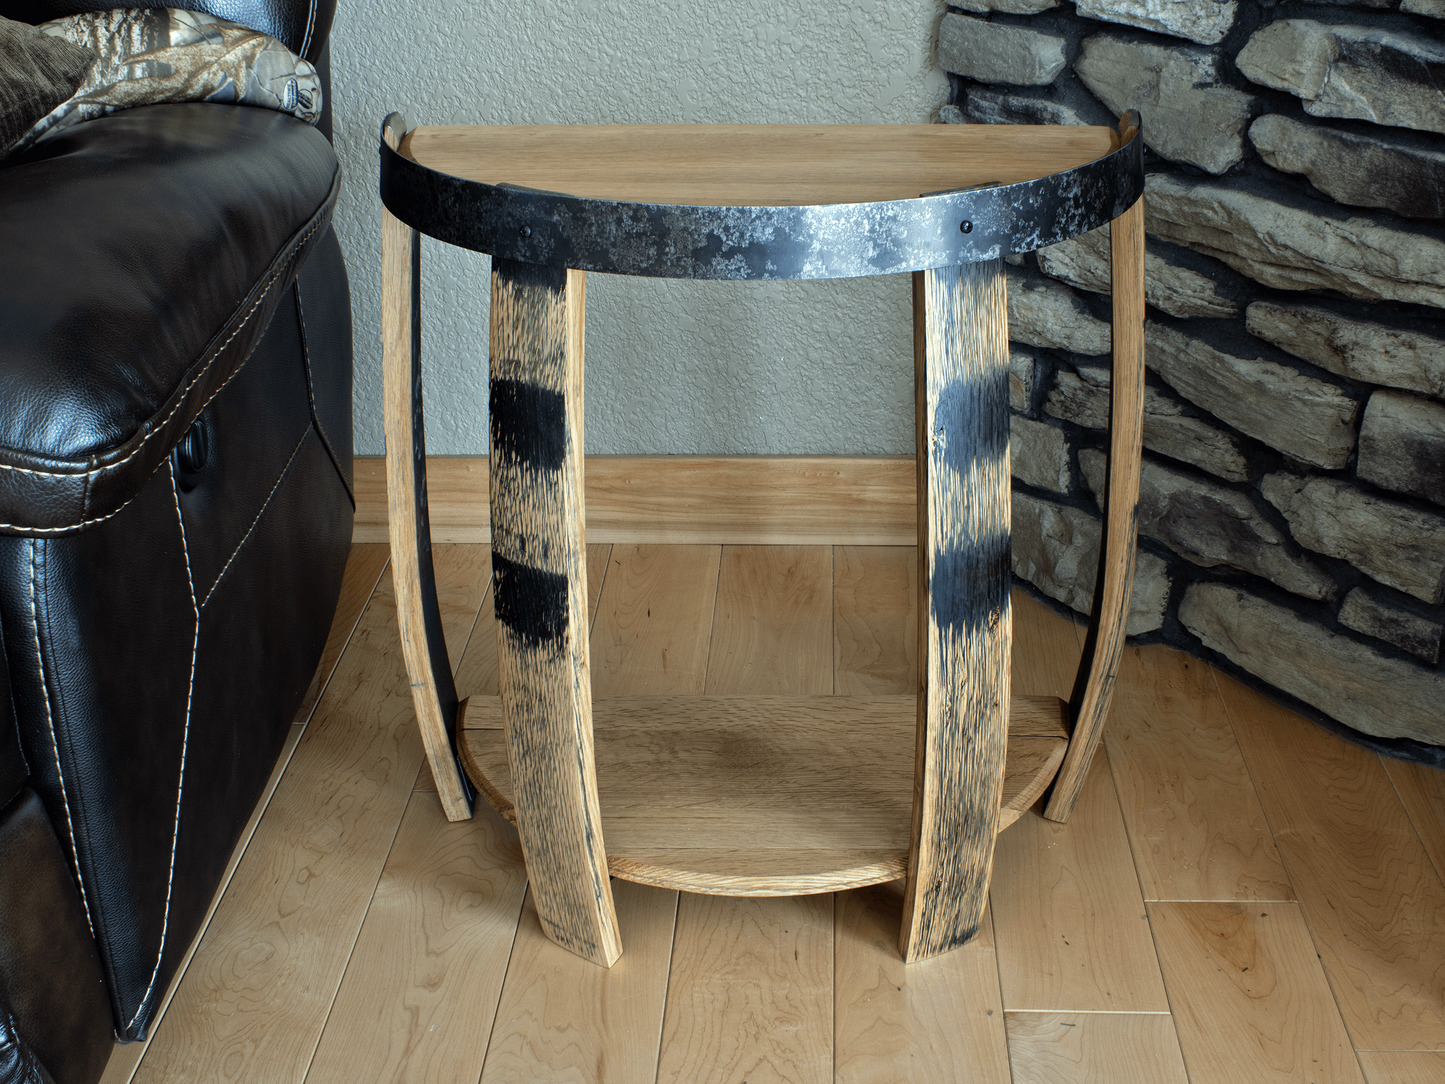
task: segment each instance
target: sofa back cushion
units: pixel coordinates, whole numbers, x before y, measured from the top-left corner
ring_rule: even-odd
[[[336,8],[336,0],[163,0],[153,6],[167,6],[208,13],[271,35],[299,55],[314,63],[319,59],[325,46]],[[127,3],[122,0],[7,0],[1,13],[9,18],[34,24],[77,13],[143,5],[133,0]]]

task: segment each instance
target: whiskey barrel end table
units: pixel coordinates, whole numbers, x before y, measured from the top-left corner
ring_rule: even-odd
[[[1101,127],[898,125],[457,126],[408,129],[397,113],[382,123],[383,341],[389,523],[400,632],[421,732],[447,817],[469,818],[476,790],[517,827],[542,927],[553,940],[604,966],[622,953],[609,878],[736,896],[824,892],[907,878],[900,948],[905,960],[925,959],[970,940],[984,911],[995,835],[1053,785],[1045,816],[1067,818],[1100,735],[1123,642],[1133,580],[1143,396],[1143,169],[1139,117],[1128,112],[1117,130]],[[818,279],[904,273],[914,275],[920,670],[916,697],[626,697],[593,701],[589,676],[583,461],[583,342],[586,272],[728,280]],[[1104,541],[1089,634],[1072,701],[1010,695],[1011,589],[1007,306],[1002,257],[1055,243],[1112,222],[1114,370]],[[501,696],[458,702],[442,633],[430,552],[420,361],[419,234],[491,255],[489,488]]]

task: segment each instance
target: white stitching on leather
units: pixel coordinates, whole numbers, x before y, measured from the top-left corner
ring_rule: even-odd
[[[131,497],[113,511],[102,516],[82,521],[76,524],[54,527],[39,528],[27,525],[13,524],[0,524],[0,529],[6,529],[24,533],[24,536],[75,531],[104,521],[116,515],[136,498]]]
[[[169,909],[172,893],[187,753],[199,635],[200,611],[196,601],[194,582],[175,474],[174,460],[169,465],[171,485],[180,532],[195,623],[185,715],[178,787],[163,925],[156,963],[148,985],[138,1004],[136,1014],[126,1026],[127,1030],[132,1027],[143,1011],[153,989],[161,966],[168,929]]]
[[[46,477],[85,477],[116,469],[138,455],[147,442],[164,428],[169,421],[184,405],[186,396],[193,387],[205,377],[216,360],[233,339],[239,334],[269,295],[272,286],[283,274],[279,269],[265,285],[253,306],[233,332],[213,353],[203,368],[184,389],[180,399],[170,412],[146,434],[132,451],[123,458],[112,463],[85,471],[48,471],[0,463],[0,470]],[[292,252],[299,251],[322,224],[324,220],[316,222],[303,238],[296,244]],[[75,528],[53,528],[49,530],[66,530]],[[85,526],[89,523],[83,523],[75,526]]]
[[[36,543],[33,539],[30,544],[31,558],[29,594],[31,618],[34,630],[38,669],[55,763],[66,820],[67,829],[82,902],[92,937],[95,933],[85,888],[80,872],[78,852],[59,751],[54,719],[45,674],[36,603]]]
[[[300,53],[303,58],[309,50],[312,36],[314,30],[315,18],[318,5],[316,0],[312,0],[309,11],[307,25]]]
[[[277,480],[247,531],[234,550],[217,576],[206,596],[200,603],[199,608],[204,608],[220,584],[229,568],[250,536],[280,485],[287,475],[292,463],[311,430],[308,426],[293,450]]]

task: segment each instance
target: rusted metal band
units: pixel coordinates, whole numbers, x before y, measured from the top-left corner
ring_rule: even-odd
[[[449,244],[521,262],[637,276],[741,280],[827,279],[891,274],[993,259],[1009,253],[1030,251],[1080,235],[1118,217],[1143,194],[1142,127],[1132,110],[1120,126],[1131,136],[1123,146],[1094,162],[1031,181],[882,202],[771,207],[666,205],[602,200],[463,179],[421,166],[380,140],[380,196],[392,214],[421,232]],[[399,139],[400,116],[392,113],[386,123]]]

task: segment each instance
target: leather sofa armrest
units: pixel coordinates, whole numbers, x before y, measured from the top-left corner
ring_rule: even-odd
[[[35,1056],[20,1036],[13,1015],[0,997],[0,1084],[55,1084],[51,1075]]]

